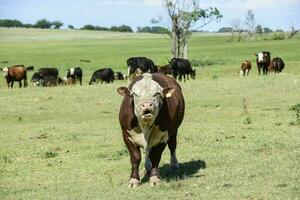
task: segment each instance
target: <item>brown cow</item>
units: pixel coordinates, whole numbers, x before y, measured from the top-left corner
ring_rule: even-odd
[[[162,73],[166,75],[169,75],[167,74],[172,75],[173,72],[169,64],[162,66],[158,66],[158,72]]]
[[[28,86],[27,79],[27,71],[33,70],[33,66],[32,66],[25,68],[25,66],[23,65],[14,65],[16,66],[9,67],[5,67],[2,69],[3,73],[4,77],[5,76],[8,88],[13,88],[14,81],[18,81],[19,82],[19,86],[21,89],[22,85],[22,80],[24,80],[24,87],[26,87]]]
[[[248,76],[249,72],[251,69],[251,62],[247,60],[246,60],[241,64],[240,69],[240,76]]]
[[[177,131],[184,117],[185,104],[181,89],[178,83],[172,78],[159,73],[154,73],[152,74],[146,73],[139,76],[133,80],[129,87],[121,87],[117,89],[118,93],[124,97],[119,112],[119,120],[121,127],[124,141],[129,151],[132,169],[129,181],[129,187],[134,187],[138,186],[140,182],[139,169],[141,158],[140,148],[144,148],[146,153],[145,164],[145,168],[148,174],[150,174],[150,182],[152,186],[159,182],[160,178],[158,168],[162,153],[167,143],[171,154],[170,165],[172,169],[178,169],[178,162],[176,157]]]

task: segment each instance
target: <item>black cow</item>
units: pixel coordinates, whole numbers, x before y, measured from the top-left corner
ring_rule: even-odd
[[[33,74],[31,81],[34,87],[35,86],[42,86],[46,87],[51,86],[56,86],[62,82],[62,80],[59,76],[59,72],[57,68],[40,68],[37,72]]]
[[[193,70],[189,61],[190,60],[179,58],[174,58],[170,61],[169,62],[170,66],[173,72],[173,76],[176,80],[178,75],[179,76],[178,80],[182,81],[182,75],[184,79],[185,82],[187,76],[187,79],[189,79],[189,74],[193,80],[194,79],[195,79],[196,74],[196,70]]]
[[[82,75],[83,77],[82,69],[79,67],[75,67],[77,68],[69,68],[66,76],[67,82],[67,83],[72,84],[76,84],[76,80],[79,80],[81,86],[82,84]]]
[[[124,75],[120,72],[115,72],[114,76],[114,80],[124,80],[125,79]]]
[[[128,78],[131,78],[132,74],[133,74],[138,71],[139,73],[143,73],[147,72],[152,73],[158,72],[158,70],[157,65],[156,67],[154,63],[151,59],[144,57],[132,57],[127,59],[128,73]]]
[[[255,53],[256,58],[256,62],[258,70],[259,75],[261,74],[261,70],[263,70],[263,75],[266,75],[268,72],[268,67],[270,64],[271,60],[270,56],[271,58],[271,53],[267,51],[263,51],[261,52],[260,52],[256,54]]]
[[[127,87],[121,87],[117,89],[118,93],[124,97],[119,112],[119,120],[123,136],[123,140],[127,147],[129,152],[131,164],[131,171],[129,183],[129,187],[134,187],[138,186],[140,182],[139,169],[139,165],[141,161],[141,155],[140,148],[144,148],[146,153],[145,164],[145,168],[150,177],[150,181],[151,185],[154,185],[160,181],[158,167],[164,148],[168,145],[171,154],[170,165],[171,169],[178,169],[179,165],[176,157],[177,131],[184,117],[185,104],[182,92],[180,87],[176,80],[160,73],[144,73],[144,74],[134,79],[127,89]]]
[[[110,68],[102,68],[97,70],[93,73],[89,83],[90,86],[92,83],[96,83],[98,84],[100,80],[102,85],[103,82],[108,83],[113,82],[114,80],[114,71]]]
[[[284,69],[285,65],[284,61],[280,58],[278,57],[274,58],[273,58],[272,62],[271,66],[272,64],[275,73],[279,73]]]

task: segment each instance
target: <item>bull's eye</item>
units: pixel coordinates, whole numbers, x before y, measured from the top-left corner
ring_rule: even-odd
[[[154,97],[158,96],[162,93],[159,92],[156,92],[153,96]]]
[[[140,96],[134,92],[131,93],[135,96],[138,97]]]

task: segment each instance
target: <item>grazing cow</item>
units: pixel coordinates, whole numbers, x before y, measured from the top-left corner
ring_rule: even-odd
[[[14,65],[16,66],[9,67],[5,67],[2,69],[1,70],[3,71],[3,75],[5,76],[8,88],[13,88],[14,81],[18,81],[19,82],[19,86],[21,89],[22,85],[22,79],[24,83],[24,87],[26,87],[28,86],[27,79],[27,71],[33,70],[33,66],[28,67],[24,68],[26,67],[23,65]]]
[[[124,80],[125,79],[124,75],[120,72],[115,72],[114,76],[114,80]]]
[[[52,86],[56,86],[62,82],[62,80],[59,76],[59,72],[57,68],[40,68],[37,72],[33,74],[31,81],[34,87],[35,86],[42,86],[47,87]]]
[[[240,69],[240,76],[248,76],[249,72],[251,69],[251,62],[247,60],[246,60],[241,64]]]
[[[184,82],[186,79],[186,75],[188,80],[189,78],[189,74],[193,80],[194,78],[195,80],[196,70],[193,70],[189,61],[190,60],[179,58],[173,58],[169,63],[173,72],[173,76],[176,80],[178,75],[179,76],[178,80],[182,81],[182,75],[184,78]]]
[[[77,68],[69,68],[66,76],[67,82],[67,83],[72,84],[76,84],[76,80],[79,80],[81,86],[82,84],[82,75],[83,77],[82,69],[79,67],[75,67]]]
[[[92,83],[96,83],[98,84],[100,80],[102,85],[103,82],[108,83],[113,82],[114,80],[114,71],[110,68],[102,68],[97,70],[93,73],[89,83],[90,86]]]
[[[143,73],[148,72],[153,73],[158,72],[158,70],[154,63],[151,59],[144,57],[132,57],[127,59],[128,73],[128,78],[132,78],[132,74],[136,73],[138,71],[139,73]]]
[[[119,113],[119,120],[122,131],[124,141],[129,151],[131,163],[131,173],[129,181],[129,187],[134,187],[138,186],[140,182],[139,169],[141,158],[140,148],[144,148],[146,153],[145,164],[145,168],[150,177],[150,181],[151,185],[154,185],[160,181],[158,166],[165,147],[167,143],[171,154],[170,165],[172,169],[178,169],[178,162],[176,157],[177,131],[184,117],[185,104],[181,89],[176,80],[160,73],[144,73],[144,74],[134,79],[127,89],[127,87],[119,87],[117,90],[120,95],[124,96]]]
[[[275,59],[274,57],[271,63],[271,65],[275,73],[279,73],[284,69],[285,65],[285,64],[281,58],[277,57]]]
[[[260,52],[254,55],[256,55],[256,60],[259,76],[261,73],[261,68],[263,71],[263,75],[266,75],[268,72],[268,66],[269,66],[271,61],[270,60],[270,55],[271,53],[267,51],[264,51]]]
[[[173,72],[169,64],[163,66],[159,67],[158,68],[158,72],[160,73],[162,73],[166,75],[169,75],[167,74],[172,75]]]

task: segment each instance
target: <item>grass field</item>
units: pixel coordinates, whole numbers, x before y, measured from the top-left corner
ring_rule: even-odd
[[[130,170],[129,156],[123,142],[118,121],[118,112],[122,97],[116,93],[117,87],[127,85],[126,81],[116,81],[112,84],[95,85],[91,86],[87,85],[93,70],[110,65],[115,70],[126,72],[126,59],[131,56],[146,56],[152,58],[156,64],[165,64],[169,54],[169,41],[166,36],[143,34],[126,34],[88,31],[5,29],[0,29],[0,61],[1,67],[6,66],[1,62],[9,60],[9,65],[18,64],[33,65],[37,68],[49,66],[58,67],[63,76],[69,66],[82,66],[84,74],[84,86],[78,86],[45,88],[7,89],[4,78],[0,77],[0,199],[186,199],[300,199],[300,125],[294,125],[297,120],[295,111],[291,110],[292,105],[300,104],[300,37],[291,40],[275,41],[261,41],[235,43],[227,42],[228,35],[193,35],[190,42],[190,59],[221,61],[216,64],[197,68],[197,79],[181,83],[186,103],[186,116],[179,130],[177,156],[180,163],[180,170],[173,174],[169,168],[169,151],[165,150],[160,166],[163,182],[152,188],[145,177],[140,188],[127,189]],[[270,50],[272,57],[281,56],[287,65],[280,75],[258,76],[255,64],[248,77],[239,77],[237,73],[241,62],[246,59],[255,61],[254,53],[263,50]],[[91,63],[81,63],[79,59],[89,59]]]

